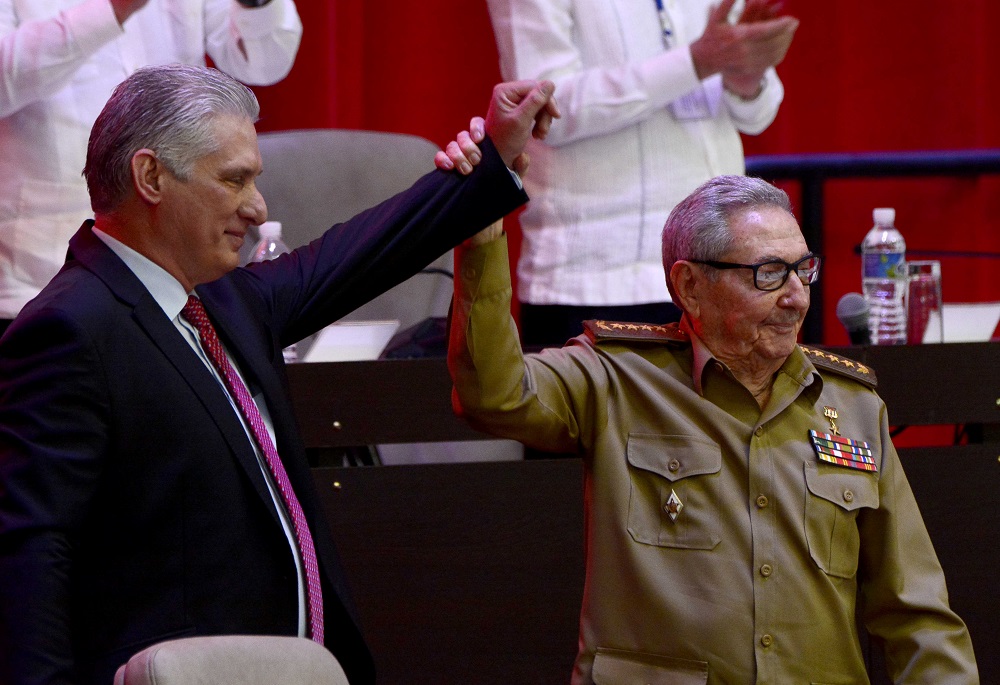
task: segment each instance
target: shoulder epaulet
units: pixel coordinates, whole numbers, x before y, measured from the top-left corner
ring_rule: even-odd
[[[877,385],[877,380],[874,370],[864,364],[823,350],[800,345],[800,347],[810,361],[819,368],[837,373],[854,379],[874,389]]]
[[[594,342],[598,343],[605,341],[630,341],[676,343],[688,343],[689,339],[686,333],[680,329],[677,323],[658,325],[645,323],[613,322],[598,320],[588,320],[583,322],[585,334]]]

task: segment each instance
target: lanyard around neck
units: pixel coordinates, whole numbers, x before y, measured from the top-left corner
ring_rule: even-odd
[[[662,38],[665,48],[669,49],[673,47],[675,39],[673,23],[669,14],[664,5],[663,0],[654,0],[662,31]]]

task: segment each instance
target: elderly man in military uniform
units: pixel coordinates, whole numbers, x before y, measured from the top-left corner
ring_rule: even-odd
[[[663,261],[670,293],[684,312],[680,323],[665,326],[595,321],[563,348],[523,355],[509,310],[511,291],[506,244],[497,225],[468,241],[456,253],[456,289],[449,355],[456,410],[477,428],[545,450],[580,453],[585,465],[587,574],[573,683],[868,684],[856,620],[884,647],[889,674],[897,683],[978,684],[973,648],[964,622],[949,608],[943,573],[890,438],[887,415],[870,368],[796,343],[822,261],[806,245],[784,192],[758,179],[727,175],[705,183],[673,210],[663,231]],[[472,148],[466,138],[448,152],[460,160]]]

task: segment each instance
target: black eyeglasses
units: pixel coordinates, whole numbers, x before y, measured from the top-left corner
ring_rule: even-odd
[[[780,289],[785,283],[790,273],[794,271],[803,285],[809,285],[818,281],[821,262],[821,256],[813,254],[809,254],[794,263],[789,263],[782,260],[770,260],[755,264],[743,264],[709,260],[686,260],[693,263],[705,265],[718,269],[731,269],[744,268],[753,270],[754,284],[757,289],[764,291],[774,291]]]

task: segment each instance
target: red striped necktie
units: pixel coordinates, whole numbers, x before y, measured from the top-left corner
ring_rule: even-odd
[[[311,638],[320,644],[324,643],[322,592],[317,559],[313,540],[302,508],[292,488],[286,472],[258,409],[245,385],[236,373],[228,358],[199,298],[192,295],[180,314],[197,328],[203,348],[217,370],[250,428],[252,434],[265,457],[266,463],[277,485],[287,510],[292,519],[295,536],[305,569],[308,600],[308,610]]]

